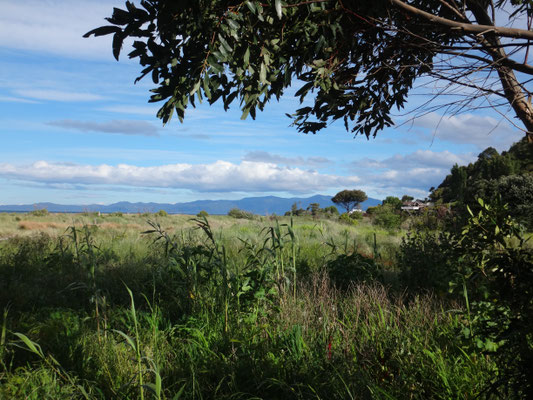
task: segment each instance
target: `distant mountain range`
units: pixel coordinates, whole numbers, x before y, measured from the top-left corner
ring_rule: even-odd
[[[89,205],[64,205],[52,203],[39,203],[28,205],[0,205],[0,212],[28,212],[37,209],[46,209],[50,212],[65,212],[69,213],[92,212],[112,213],[113,212],[133,213],[156,212],[162,209],[171,214],[196,214],[202,210],[210,214],[227,214],[230,209],[235,208],[262,215],[269,215],[274,214],[281,215],[290,210],[293,204],[297,203],[299,208],[305,209],[312,203],[319,203],[321,208],[335,205],[331,200],[331,196],[317,195],[307,198],[283,198],[272,196],[244,198],[240,200],[201,200],[189,202],[172,204],[160,203],[140,203],[120,202],[108,205],[93,204]],[[381,204],[381,200],[370,198],[361,204],[361,208],[365,210],[369,207]],[[345,211],[338,207],[340,212]]]

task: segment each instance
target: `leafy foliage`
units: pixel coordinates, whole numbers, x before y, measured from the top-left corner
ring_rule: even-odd
[[[531,291],[533,279],[533,251],[527,244],[522,229],[509,214],[507,207],[498,202],[490,205],[479,199],[477,212],[468,209],[470,217],[460,231],[450,231],[437,234],[429,232],[410,235],[403,241],[399,258],[403,281],[409,286],[436,290],[442,293],[448,286],[456,296],[465,298],[468,307],[467,314],[468,324],[463,327],[462,334],[465,338],[474,342],[476,346],[496,359],[499,367],[498,375],[490,389],[500,397],[527,398],[533,393],[530,377],[533,373],[533,341],[531,335],[533,328],[533,297]]]
[[[156,398],[275,398],[292,399],[325,398],[457,398],[480,395],[494,374],[494,362],[477,347],[464,345],[464,337],[456,334],[464,327],[465,317],[436,298],[422,295],[410,301],[379,284],[382,269],[381,258],[359,254],[358,247],[365,244],[358,231],[330,220],[303,224],[277,223],[262,228],[256,221],[235,221],[225,216],[213,217],[216,232],[202,217],[187,222],[172,214],[167,220],[181,221],[173,232],[163,230],[156,221],[141,238],[136,231],[75,228],[62,237],[38,236],[0,241],[0,308],[4,310],[0,340],[0,398],[121,399]],[[107,300],[95,316],[93,284]],[[242,226],[255,230],[255,235],[244,236]],[[121,219],[142,220],[142,216],[132,215]],[[304,277],[300,273],[306,265],[310,270]],[[338,286],[331,285],[328,269]],[[381,249],[374,239],[375,255]],[[219,230],[225,224],[235,228]],[[94,265],[94,275],[86,269]]]
[[[402,220],[399,210],[394,206],[389,203],[385,203],[385,204],[374,207],[372,211],[372,220],[374,224],[390,230],[397,229],[400,227]]]
[[[345,208],[348,213],[356,207],[362,202],[366,201],[368,197],[364,191],[360,190],[344,190],[337,193],[331,200],[336,204],[340,205]]]
[[[533,374],[533,342],[531,334],[533,330],[533,296],[531,282],[533,282],[533,250],[528,247],[521,228],[510,216],[506,207],[498,203],[490,205],[479,199],[480,210],[475,214],[469,210],[471,217],[462,231],[459,246],[462,256],[459,271],[466,281],[471,297],[475,300],[472,304],[472,310],[477,318],[473,327],[473,334],[477,336],[479,345],[489,350],[496,351],[496,356],[501,367],[501,378],[494,384],[520,397],[530,397],[533,393],[533,385],[530,378]]]
[[[226,110],[238,98],[245,119],[249,114],[252,118],[273,98],[279,99],[295,81],[303,83],[295,94],[302,102],[310,96],[315,104],[297,109],[291,116],[299,131],[315,133],[334,120],[343,120],[346,129],[368,137],[393,124],[390,110],[403,108],[409,92],[418,78],[428,75],[472,88],[470,73],[487,73],[486,86],[473,86],[483,94],[490,93],[506,97],[527,127],[529,122],[524,110],[528,108],[518,84],[511,87],[516,93],[512,99],[507,92],[497,92],[489,77],[495,70],[510,80],[514,78],[514,68],[525,74],[533,74],[530,69],[508,56],[500,45],[499,36],[523,37],[529,32],[497,29],[486,30],[482,27],[492,24],[488,2],[467,1],[465,6],[455,1],[445,5],[438,0],[404,2],[399,0],[355,1],[308,1],[288,0],[250,1],[210,0],[196,1],[142,0],[140,8],[126,0],[126,9],[115,8],[107,21],[112,24],[91,30],[85,36],[113,35],[113,55],[118,60],[124,40],[134,38],[133,49],[128,56],[138,60],[143,69],[136,81],[148,75],[157,86],[152,91],[151,102],[165,101],[158,114],[165,124],[176,113],[181,122],[187,107],[206,98],[211,105],[220,99]],[[517,15],[524,15],[529,9],[521,2],[510,2]],[[449,55],[455,56],[461,62],[449,63]],[[502,0],[495,7],[502,8],[509,3]],[[518,48],[528,45],[517,43]]]
[[[44,208],[42,209],[37,209],[30,212],[28,213],[33,216],[37,216],[41,217],[44,216],[48,216],[49,214],[48,210]]]
[[[413,292],[424,290],[432,290],[440,294],[447,293],[449,288],[449,284],[457,270],[456,262],[458,257],[454,251],[454,247],[453,240],[450,234],[445,232],[437,233],[426,230],[417,230],[410,233],[402,239],[398,256],[398,264],[400,271],[400,279],[403,285],[407,287]]]
[[[340,255],[326,264],[326,270],[332,283],[337,287],[343,289],[347,289],[357,283],[365,282],[369,283],[378,281],[381,276],[381,272],[379,267],[375,260],[357,253]]]
[[[239,219],[254,219],[254,214],[250,212],[237,208],[233,208],[228,211],[228,216]]]
[[[533,227],[533,162],[533,148],[525,139],[513,145],[508,151],[499,154],[495,149],[490,147],[480,153],[476,162],[467,166],[460,166],[456,165],[452,168],[450,173],[437,188],[433,190],[430,196],[432,200],[438,203],[455,202],[455,210],[459,212],[462,217],[467,218],[467,205],[473,210],[480,208],[476,198],[482,198],[491,203],[501,201],[509,205],[509,213],[530,228]]]
[[[398,197],[392,196],[388,196],[383,200],[382,205],[390,205],[391,208],[396,211],[400,211],[403,203]]]

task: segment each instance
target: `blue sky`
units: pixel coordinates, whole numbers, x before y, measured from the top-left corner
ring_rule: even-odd
[[[0,32],[0,204],[27,204],[46,201],[67,204],[112,203],[118,201],[184,202],[200,199],[237,199],[249,196],[276,195],[286,197],[331,194],[346,188],[362,189],[371,197],[382,199],[388,195],[425,197],[430,187],[438,185],[454,163],[463,164],[473,161],[488,145],[503,151],[523,135],[493,110],[449,116],[431,113],[410,123],[400,124],[408,118],[397,115],[398,126],[379,133],[376,139],[357,138],[346,132],[341,124],[334,124],[316,135],[299,134],[284,114],[294,112],[299,102],[289,94],[278,103],[273,103],[254,120],[241,121],[237,104],[225,113],[220,105],[204,105],[188,110],[183,125],[176,118],[164,127],[155,115],[159,106],[147,102],[152,84],[150,79],[133,84],[141,68],[123,54],[118,64],[111,55],[111,37],[83,39],[82,34],[105,23],[104,18],[110,15],[113,7],[123,7],[123,1],[1,0]],[[408,109],[423,101],[423,96],[412,96]]]

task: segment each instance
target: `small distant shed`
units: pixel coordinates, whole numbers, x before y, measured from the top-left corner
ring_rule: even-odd
[[[420,200],[416,199],[418,200],[403,202],[401,209],[407,211],[420,211],[426,208],[434,206],[433,205],[433,203]]]

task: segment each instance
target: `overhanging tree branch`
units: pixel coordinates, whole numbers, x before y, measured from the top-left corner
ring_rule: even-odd
[[[426,77],[435,77],[446,84],[444,92],[435,87],[436,98],[447,95],[446,104],[457,105],[456,110],[484,108],[487,104],[479,93],[496,95],[508,102],[531,136],[533,131],[533,110],[527,98],[530,92],[525,75],[533,76],[533,66],[517,61],[517,49],[529,49],[533,31],[508,27],[494,26],[494,10],[511,7],[517,17],[527,16],[528,8],[515,2],[470,0],[246,0],[209,0],[203,1],[141,0],[141,10],[130,1],[125,2],[127,10],[115,9],[109,21],[112,25],[94,29],[86,35],[114,35],[113,54],[118,57],[124,38],[134,38],[134,43],[130,58],[138,58],[143,68],[141,77],[150,74],[155,85],[150,102],[164,101],[157,115],[166,123],[175,111],[181,121],[187,107],[204,98],[211,104],[221,100],[226,110],[235,99],[240,103],[244,119],[249,115],[255,118],[257,109],[262,110],[272,98],[280,98],[293,83],[302,84],[295,96],[302,102],[309,96],[313,104],[302,106],[290,115],[299,132],[315,133],[333,121],[343,119],[346,130],[369,137],[392,124],[392,110],[403,108],[417,81]],[[501,43],[501,38],[522,39],[517,41]],[[462,87],[469,88],[464,93],[455,89]],[[496,108],[501,102],[492,102]]]
[[[480,25],[455,21],[426,12],[408,4],[400,0],[389,0],[391,4],[400,8],[410,13],[427,19],[431,22],[438,23],[439,25],[448,27],[455,30],[460,30],[468,34],[484,35],[488,33],[493,33],[501,37],[529,39],[533,39],[533,31],[514,28],[500,27],[489,25]]]

